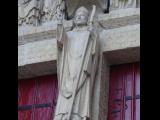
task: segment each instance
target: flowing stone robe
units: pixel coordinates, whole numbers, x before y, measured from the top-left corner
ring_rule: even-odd
[[[110,10],[122,9],[127,8],[136,8],[140,6],[140,0],[110,0]]]
[[[88,27],[79,28],[72,31],[67,32],[67,34],[63,33],[62,35],[62,39],[57,43],[58,45],[58,61],[57,59],[58,64],[57,69],[59,84],[59,94],[55,113],[55,117],[54,120],[63,120],[67,117],[71,103],[70,103],[71,98],[73,94],[73,89],[77,80],[78,82],[78,86],[76,93],[77,92],[75,97],[71,116],[71,120],[86,120],[86,119],[91,117],[91,107],[92,91],[97,68],[98,60],[99,48],[98,39],[98,35],[92,30],[88,30]],[[78,75],[80,75],[79,79]]]
[[[28,24],[33,25],[35,26],[39,24],[40,16],[43,5],[43,0],[18,0],[18,25],[23,25]]]

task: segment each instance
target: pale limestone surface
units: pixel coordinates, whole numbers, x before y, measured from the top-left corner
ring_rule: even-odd
[[[22,45],[30,42],[40,41],[53,38],[55,39],[56,37],[56,33],[57,23],[56,21],[54,22],[49,22],[41,26],[33,27],[35,26],[27,26],[19,27],[18,30],[18,45]],[[69,21],[64,21],[63,24],[66,31],[72,30],[71,29],[73,25],[73,21],[71,20]]]
[[[126,8],[128,9],[123,9],[111,11],[109,14],[101,14],[98,16],[98,20],[101,27],[105,29],[111,29],[124,26],[129,25],[139,24],[140,22],[140,8]]]
[[[140,47],[138,46],[136,47],[131,47],[115,50],[106,52],[105,54],[107,59],[109,60],[107,61],[111,64],[110,65],[120,64],[127,63],[137,62],[140,61]]]
[[[108,102],[109,86],[109,80],[110,68],[109,66],[110,64],[103,53],[102,50],[100,50],[99,63],[98,71],[96,75],[96,78],[94,86],[94,90],[92,100],[93,98],[92,105],[92,116],[91,120],[106,120],[107,118],[107,114],[106,114],[108,111]]]
[[[19,46],[18,49],[18,65],[21,66],[29,64],[31,64],[47,61],[51,61],[55,59],[56,59],[56,40],[54,39],[48,39],[50,40],[40,41],[35,42],[31,43],[28,43],[24,45]]]
[[[140,24],[135,24],[137,25],[130,25],[118,28],[107,30],[105,30],[101,31],[100,35],[100,39],[102,44],[101,45],[103,51],[111,51],[121,49],[127,48],[140,46]]]
[[[107,120],[107,114],[105,113],[108,113],[108,103],[109,91],[109,87],[110,71],[110,62],[109,64],[108,60],[102,52],[101,57],[101,66],[100,73],[101,71],[100,78],[100,94],[99,101],[98,120]]]
[[[98,15],[99,19],[100,20],[104,20],[115,19],[123,17],[131,16],[132,17],[134,15],[138,15],[139,17],[140,13],[140,8],[124,8],[126,9],[121,9],[112,11],[111,10],[109,14],[102,14]]]

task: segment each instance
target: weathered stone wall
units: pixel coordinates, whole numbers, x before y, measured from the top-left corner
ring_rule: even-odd
[[[99,56],[98,71],[97,69],[96,77],[94,85],[93,93],[92,100],[92,117],[91,115],[92,118],[90,119],[94,120],[98,120],[99,112],[99,106],[100,108],[99,104],[96,103],[99,103],[100,99],[100,93],[101,83],[100,85],[101,81],[101,75],[102,61],[102,56],[101,58],[102,52]]]
[[[94,93],[92,99],[93,97],[92,106],[92,120],[105,120],[107,119],[108,103],[109,81],[109,76],[110,72],[109,74],[110,65],[102,51],[102,49],[99,57],[99,65],[97,74],[94,87]]]
[[[53,60],[57,58],[56,53],[57,53],[56,50],[56,40],[54,39],[49,39],[47,40],[34,42],[25,44],[26,45],[22,45],[18,47],[18,59],[19,57],[18,61],[18,65],[21,66],[29,64],[38,63],[44,61],[49,61]]]
[[[110,69],[109,64],[107,60],[103,54],[101,55],[102,59],[101,69],[100,82],[100,95],[99,100],[100,98],[99,105],[99,113],[98,120],[107,120],[108,106],[108,102],[109,86],[109,74],[110,70],[108,69]]]

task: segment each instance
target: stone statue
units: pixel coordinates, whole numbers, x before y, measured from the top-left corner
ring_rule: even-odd
[[[119,9],[130,8],[136,8],[140,6],[139,3],[140,5],[140,0],[110,0],[110,8],[108,9],[113,10]]]
[[[42,19],[42,23],[45,22],[57,20],[63,20],[64,18],[64,14],[65,16],[64,12],[65,8],[65,4],[64,0],[45,0],[43,7]]]
[[[88,10],[84,7],[80,7],[75,13],[74,22],[75,26],[72,31],[66,32],[65,31],[63,27],[62,23],[59,23],[57,29],[57,45],[58,53],[57,66],[58,80],[59,94],[57,103],[56,107],[54,120],[86,120],[91,119],[91,107],[92,91],[98,63],[99,47],[98,40],[98,36],[97,32],[94,31],[93,22],[93,18],[95,11],[95,6],[93,6],[93,10],[89,21],[88,18],[89,13]]]
[[[43,0],[18,0],[18,25],[27,25],[25,24],[30,25],[38,26],[37,25],[39,24],[40,16],[43,5]]]

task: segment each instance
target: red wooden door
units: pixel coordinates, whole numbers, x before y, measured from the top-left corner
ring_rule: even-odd
[[[57,77],[52,75],[48,75],[50,76],[45,76],[31,79],[25,80],[19,80],[18,95],[18,120],[52,120],[53,118],[55,108],[57,99],[58,89],[57,81]]]
[[[109,101],[108,118],[108,120],[140,120],[140,68],[139,63],[132,63],[130,64],[126,64],[114,66],[111,67],[110,80]]]

